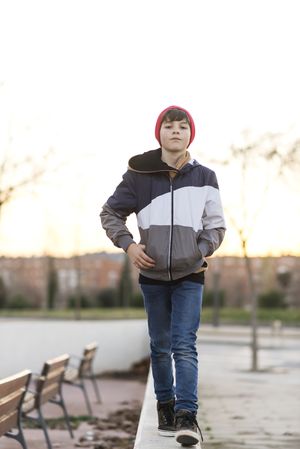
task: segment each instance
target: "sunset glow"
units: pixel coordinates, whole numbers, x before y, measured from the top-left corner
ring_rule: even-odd
[[[158,147],[154,134],[154,126],[158,113],[169,104],[178,104],[190,110],[196,125],[196,137],[189,150],[194,158],[217,172],[228,228],[226,239],[218,254],[240,254],[240,244],[232,223],[232,216],[239,220],[240,206],[238,192],[241,180],[238,167],[233,163],[223,167],[219,163],[228,153],[230,145],[237,141],[246,128],[258,135],[271,131],[300,138],[300,68],[298,62],[300,31],[298,21],[300,4],[296,1],[214,0],[210,2],[191,0],[184,3],[179,0],[110,2],[98,1],[12,1],[0,4],[0,165],[4,159],[18,161],[29,155],[40,160],[49,148],[53,149],[51,169],[42,182],[24,189],[2,208],[0,224],[0,245],[2,255],[36,255],[48,253],[58,255],[115,250],[100,226],[99,213],[103,204],[120,181],[130,156]],[[250,226],[249,249],[251,255],[300,255],[299,217],[300,213],[300,185],[292,171],[289,177],[273,179],[256,218]],[[262,192],[262,181],[266,173],[258,167],[249,185],[247,201],[249,217],[255,214]],[[138,240],[134,216],[127,222]]]

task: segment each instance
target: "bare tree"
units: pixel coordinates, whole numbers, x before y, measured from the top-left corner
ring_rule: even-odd
[[[12,156],[8,150],[0,162],[0,213],[1,213],[3,206],[27,188],[32,186],[41,181],[41,180],[50,170],[54,172],[55,168],[50,168],[50,161],[54,153],[52,149],[49,149],[38,158],[35,156],[27,155],[20,159]]]
[[[55,166],[54,157],[54,151],[51,147],[47,149],[41,149],[40,155],[28,150],[22,150],[19,146],[15,144],[14,134],[12,130],[8,128],[7,135],[7,141],[3,148],[0,147],[0,215],[4,206],[27,189],[34,186],[44,178],[46,174],[56,171],[61,164]],[[5,87],[5,83],[0,80],[0,88]],[[26,129],[30,129],[27,125]],[[21,152],[24,155],[20,156]]]
[[[258,343],[257,330],[258,326],[257,315],[258,294],[254,277],[252,264],[252,260],[249,256],[249,240],[256,226],[258,218],[263,208],[266,207],[266,200],[270,189],[275,181],[280,177],[284,179],[292,173],[299,165],[300,143],[300,139],[288,142],[285,135],[267,133],[254,139],[247,130],[243,135],[243,143],[231,146],[229,156],[222,164],[236,166],[236,176],[240,175],[240,182],[235,189],[238,207],[232,208],[226,211],[226,214],[238,235],[241,249],[245,264],[249,287],[250,294],[252,335],[251,342],[252,355],[251,360],[251,371],[258,371]],[[254,186],[259,193],[255,198],[255,208],[251,208],[249,196],[253,196]]]

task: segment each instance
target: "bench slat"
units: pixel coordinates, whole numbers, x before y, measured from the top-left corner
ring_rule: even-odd
[[[18,407],[25,392],[25,388],[22,388],[0,400],[0,417],[4,415],[6,415],[16,410]]]
[[[25,370],[17,374],[6,378],[1,380],[0,383],[0,398],[2,398],[25,386],[31,373],[29,370]]]
[[[45,365],[42,373],[43,375],[47,375],[52,372],[58,369],[59,368],[64,368],[65,366],[69,360],[70,356],[67,354],[65,354],[61,356],[54,359],[48,360],[45,363]]]
[[[47,402],[55,397],[59,390],[59,384],[53,384],[42,391],[38,397],[37,400],[39,403],[41,405]]]
[[[40,392],[42,391],[49,386],[53,384],[59,384],[61,378],[64,372],[64,367],[62,370],[60,367],[60,369],[50,374],[52,375],[47,377],[43,376],[38,380],[37,385],[37,391]]]
[[[87,344],[84,349],[84,351],[86,351],[97,350],[98,346],[98,343],[97,342],[93,342],[88,344]]]
[[[18,416],[18,411],[16,411],[11,414],[7,415],[6,415],[0,418],[0,436],[1,436],[8,431],[10,431],[12,428],[17,426]]]

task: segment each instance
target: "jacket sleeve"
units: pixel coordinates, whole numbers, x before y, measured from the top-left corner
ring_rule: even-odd
[[[102,226],[106,232],[107,236],[111,239],[114,245],[121,248],[125,251],[131,243],[135,243],[131,234],[126,225],[126,220],[128,216],[136,210],[136,198],[133,175],[131,172],[127,171],[123,176],[123,181],[118,186],[113,194],[104,205],[100,214]]]
[[[210,176],[208,193],[202,218],[203,230],[200,235],[200,238],[198,244],[200,250],[203,257],[212,255],[216,249],[220,246],[224,238],[226,228],[222,204],[221,201],[217,179],[215,174],[212,170]]]

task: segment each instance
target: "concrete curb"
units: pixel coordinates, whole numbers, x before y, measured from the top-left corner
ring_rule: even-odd
[[[136,437],[135,444],[133,449],[177,449],[183,447],[175,441],[174,437],[163,437],[158,434],[157,429],[156,401],[154,393],[152,373],[150,368],[147,383],[142,410],[141,413]],[[191,446],[196,449],[201,449],[200,445]]]

